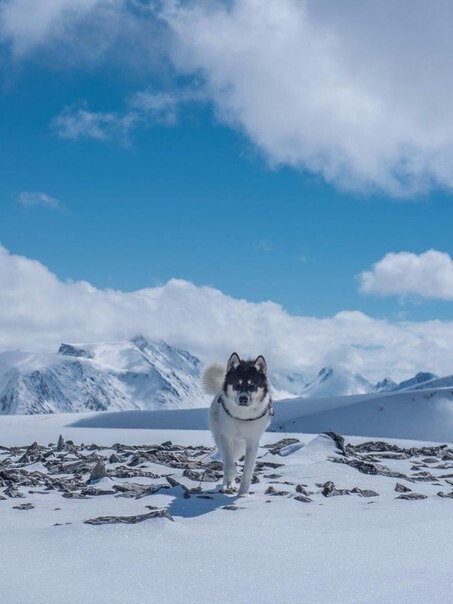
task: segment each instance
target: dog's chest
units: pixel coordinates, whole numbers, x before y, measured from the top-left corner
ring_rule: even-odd
[[[227,416],[224,419],[223,427],[225,428],[225,432],[238,439],[247,439],[259,437],[266,429],[269,423],[269,419],[265,417],[250,421],[243,421],[236,419]]]

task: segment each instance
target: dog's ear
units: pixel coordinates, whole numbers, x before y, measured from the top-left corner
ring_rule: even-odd
[[[234,352],[230,357],[227,364],[227,372],[235,369],[239,366],[240,362],[240,358],[238,354]]]
[[[267,370],[267,365],[265,360],[263,356],[259,355],[256,359],[254,363],[255,368],[259,371],[265,374],[266,374]]]

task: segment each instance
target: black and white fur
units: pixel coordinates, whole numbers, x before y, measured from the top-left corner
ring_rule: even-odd
[[[241,360],[237,353],[233,353],[227,363],[226,372],[224,365],[214,364],[207,368],[203,376],[204,387],[207,392],[215,395],[210,408],[209,423],[217,447],[223,461],[224,475],[222,491],[232,493],[236,491],[236,462],[245,454],[244,467],[239,489],[239,495],[244,497],[248,494],[255,464],[260,439],[270,422],[270,417],[273,413],[268,381],[266,361],[262,355],[253,360]]]

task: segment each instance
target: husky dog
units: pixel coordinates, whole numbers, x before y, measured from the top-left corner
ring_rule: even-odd
[[[263,356],[259,356],[254,360],[241,360],[237,353],[233,353],[229,359],[226,367],[216,364],[209,366],[203,374],[204,387],[207,392],[215,395],[210,408],[209,423],[217,447],[223,461],[224,475],[222,491],[232,493],[236,491],[236,462],[245,454],[244,468],[239,489],[239,495],[244,497],[248,494],[256,459],[260,439],[270,422],[270,417],[273,413],[271,397],[270,398],[266,362]]]

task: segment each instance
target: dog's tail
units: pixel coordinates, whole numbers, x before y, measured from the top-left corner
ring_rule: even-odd
[[[215,363],[208,366],[204,371],[202,377],[203,386],[206,393],[213,395],[217,393],[222,387],[225,375],[225,366],[219,363]]]

